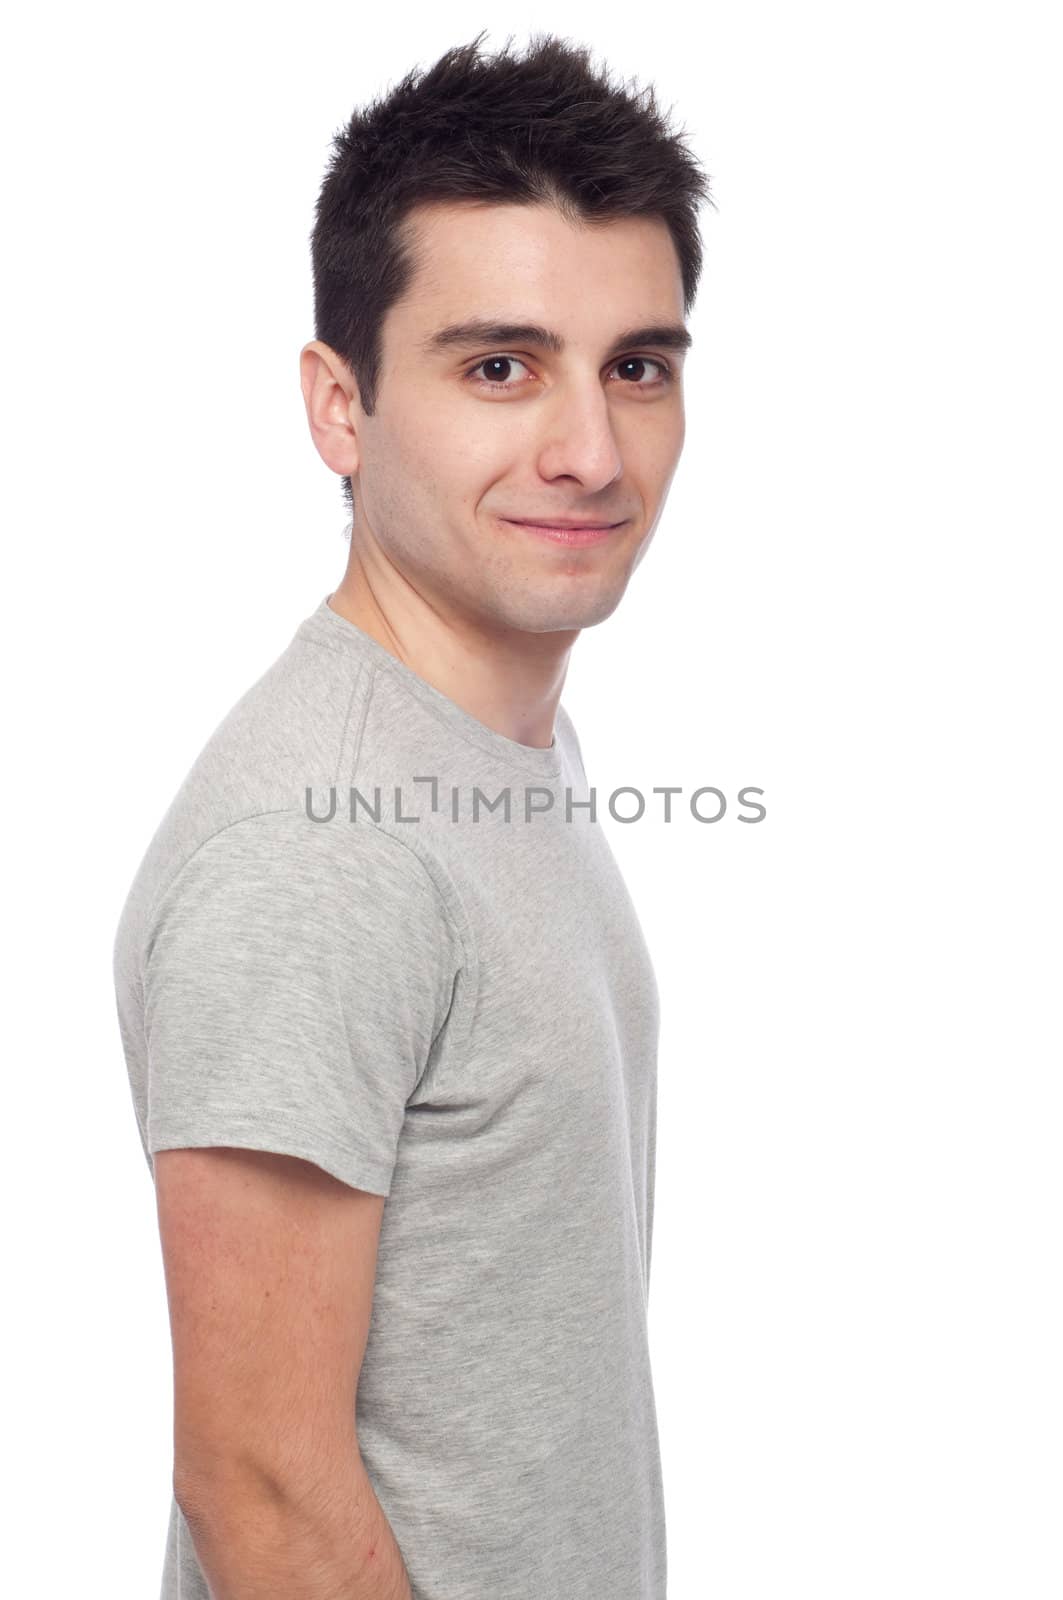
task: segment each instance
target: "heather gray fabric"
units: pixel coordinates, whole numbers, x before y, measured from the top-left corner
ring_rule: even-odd
[[[115,937],[114,968],[120,1030],[144,1155],[179,1146],[235,1145],[303,1157],[350,1185],[386,1195],[372,1316],[356,1402],[362,1458],[409,1569],[415,1600],[665,1600],[665,1511],[646,1327],[654,1183],[658,993],[640,926],[600,822],[576,804],[590,796],[574,729],[562,706],[550,749],[521,745],[484,726],[327,605],[327,596],[213,733],[156,830],[131,887]],[[185,1520],[171,1501],[161,1600],[210,1600]],[[352,785],[380,815],[349,806]]]

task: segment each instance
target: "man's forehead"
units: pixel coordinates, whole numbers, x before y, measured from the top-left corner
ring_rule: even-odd
[[[657,218],[623,218],[598,221],[584,231],[597,255],[594,295],[586,293],[586,271],[579,264],[577,244],[582,232],[550,205],[460,202],[418,208],[406,218],[413,273],[394,311],[405,336],[424,353],[436,354],[491,344],[523,344],[560,355],[571,343],[599,342],[617,350],[644,343],[681,352],[692,343],[684,323],[682,280],[674,244],[665,224]],[[608,228],[625,229],[629,250],[617,250],[618,233],[602,238]]]
[[[682,302],[681,271],[674,241],[664,219],[654,216],[570,220],[548,203],[459,202],[416,207],[404,220],[402,230],[413,270],[410,288],[421,298],[450,298],[455,279],[482,303],[479,307],[446,307],[448,323],[464,313],[484,314],[483,302],[502,298],[509,289],[549,283],[552,279],[585,281],[591,271],[597,284],[619,293],[636,278],[644,282],[657,301],[676,294]]]

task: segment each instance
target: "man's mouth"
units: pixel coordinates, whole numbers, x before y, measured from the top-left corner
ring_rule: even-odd
[[[626,520],[612,523],[593,522],[575,519],[548,519],[541,521],[526,519],[499,518],[499,520],[515,527],[523,528],[528,532],[567,546],[576,547],[598,543],[625,525]]]

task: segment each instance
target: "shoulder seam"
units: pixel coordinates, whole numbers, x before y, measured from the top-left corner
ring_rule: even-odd
[[[364,665],[359,664],[353,676],[348,704],[335,758],[334,783],[340,781],[340,766],[347,743],[349,729],[358,691],[365,678],[366,669]],[[366,720],[366,712],[371,692],[371,675],[370,688],[363,701],[362,714],[357,733],[356,751],[360,749]],[[340,652],[329,651],[335,655]]]
[[[439,903],[446,921],[453,932],[471,970],[478,974],[478,961],[466,917],[455,915],[448,889],[440,881],[432,863],[408,841],[392,833],[370,818],[362,826],[368,826],[376,836],[386,839],[416,861]],[[263,817],[282,815],[301,815],[297,807],[293,805],[254,812],[231,820],[201,840],[190,854],[182,861],[153,898],[144,919],[144,932],[150,933],[155,914],[162,900],[193,861],[209,844],[223,835]],[[141,949],[139,963],[141,979],[143,953]]]
[[[417,860],[439,899],[448,923],[456,934],[468,964],[478,974],[478,960],[473,944],[472,933],[462,906],[460,919],[455,915],[448,889],[439,879],[434,858],[422,852],[408,839],[393,833],[370,817],[370,825],[380,834],[407,851]],[[354,784],[357,771],[357,764],[362,748],[362,739],[378,677],[377,663],[371,663],[368,672],[368,686],[363,705],[363,712],[356,745],[350,767],[350,782]]]
[[[150,933],[156,912],[161,902],[174,886],[181,875],[206,846],[221,835],[263,816],[296,812],[296,806],[286,806],[254,812],[232,819],[201,840],[176,868],[154,895],[144,915],[143,930],[146,935]],[[143,985],[143,946],[138,952],[138,976]]]

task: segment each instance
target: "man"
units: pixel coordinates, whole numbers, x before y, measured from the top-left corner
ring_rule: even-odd
[[[316,336],[301,352],[301,382],[314,445],[343,482],[353,513],[347,572],[213,734],[153,837],[129,894],[114,947],[118,1010],[140,1135],[155,1185],[174,1349],[174,1477],[162,1600],[663,1600],[666,1575],[664,1507],[647,1333],[655,1148],[657,989],[637,918],[592,806],[574,729],[559,699],[578,633],[611,615],[652,539],[682,446],[685,325],[701,265],[696,213],[708,183],[652,102],[614,87],[577,46],[538,36],[522,55],[481,56],[478,36],[355,117],[337,138],[313,233]]]

